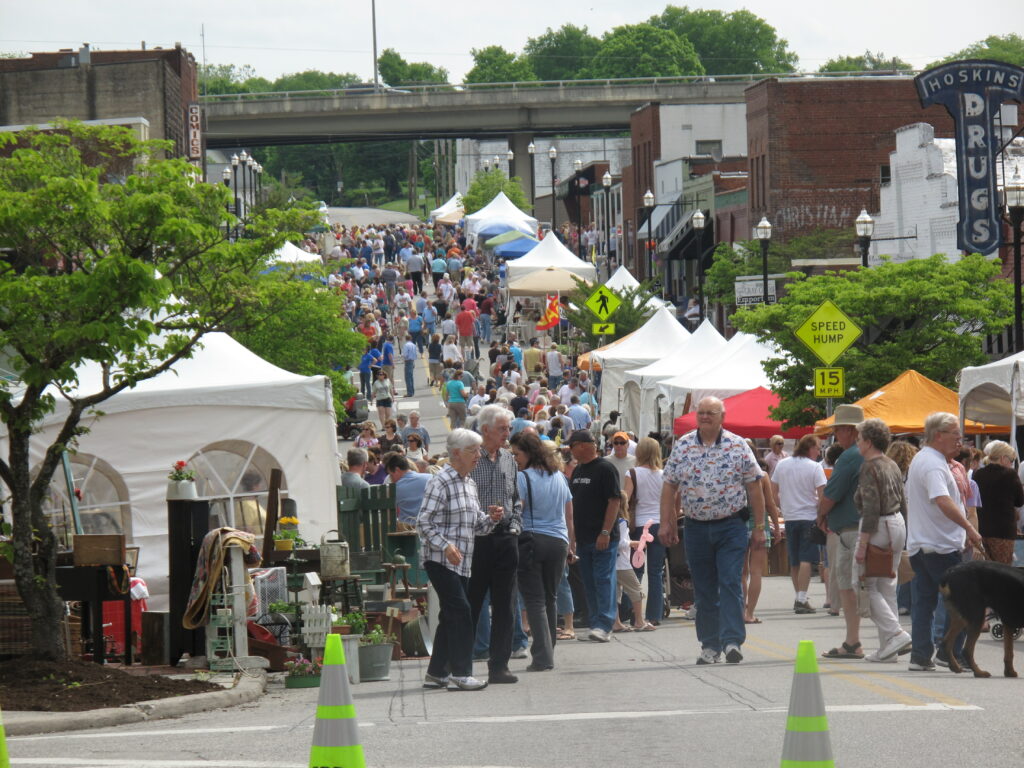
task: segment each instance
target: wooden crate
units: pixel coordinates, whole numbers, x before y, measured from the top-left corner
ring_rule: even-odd
[[[91,566],[124,565],[126,561],[126,546],[124,534],[79,534],[74,536],[73,545],[73,558],[75,566]]]

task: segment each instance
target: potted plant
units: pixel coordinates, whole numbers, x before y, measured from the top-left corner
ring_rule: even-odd
[[[296,623],[298,613],[296,604],[285,601],[273,601],[268,606],[268,614],[276,614],[279,618],[287,621],[291,624]]]
[[[336,618],[333,623],[332,633],[346,635],[361,635],[366,631],[367,622],[364,614],[359,611],[353,611]]]
[[[280,530],[273,533],[275,550],[283,551],[287,551],[300,548],[305,545],[305,541],[300,537],[297,529],[292,530]]]
[[[322,660],[314,661],[309,660],[302,656],[285,662],[286,673],[285,688],[308,688],[319,687],[321,676],[321,666]]]
[[[384,681],[389,680],[391,658],[396,638],[393,634],[385,634],[378,623],[371,631],[363,635],[360,642],[359,659],[360,680],[365,681]]]
[[[293,516],[284,516],[278,519],[278,528],[282,531],[293,531],[298,529],[299,521],[297,517]]]
[[[166,496],[166,500],[188,500],[197,498],[197,490],[195,480],[195,471],[189,467],[186,461],[178,460],[172,465],[172,469],[168,476],[168,484]]]

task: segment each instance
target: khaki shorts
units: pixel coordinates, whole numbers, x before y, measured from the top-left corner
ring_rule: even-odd
[[[620,602],[622,593],[625,592],[632,604],[636,604],[642,601],[644,596],[639,582],[635,573],[632,569],[616,570],[617,578],[616,604]]]
[[[838,540],[835,549],[836,553],[834,561],[830,559],[830,567],[834,571],[839,589],[844,590],[850,590],[855,589],[855,577],[854,573],[855,559],[855,553],[860,534],[858,530],[855,528],[836,534]]]

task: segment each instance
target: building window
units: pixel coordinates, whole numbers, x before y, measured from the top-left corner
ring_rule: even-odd
[[[883,185],[891,183],[891,166],[888,164],[882,164],[880,167],[880,181]]]
[[[81,497],[78,503],[79,516],[84,534],[111,533],[124,533],[130,541],[132,534],[130,501],[127,487],[121,476],[111,465],[99,458],[88,454],[79,453],[70,456],[72,480]],[[63,545],[70,546],[70,538],[76,532],[63,470],[59,466],[50,483],[48,494],[43,504],[43,511],[48,517],[56,538]]]
[[[722,140],[696,140],[695,155],[722,156]]]

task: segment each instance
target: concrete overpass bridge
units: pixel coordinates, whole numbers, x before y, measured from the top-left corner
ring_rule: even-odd
[[[395,89],[360,86],[333,91],[292,92],[215,95],[203,98],[208,148],[344,142],[363,140],[506,137],[517,157],[524,157],[534,136],[628,131],[632,112],[647,102],[704,104],[741,103],[744,91],[753,81],[750,75],[722,78],[695,77],[421,86]],[[525,163],[524,187],[529,188],[531,171]]]

